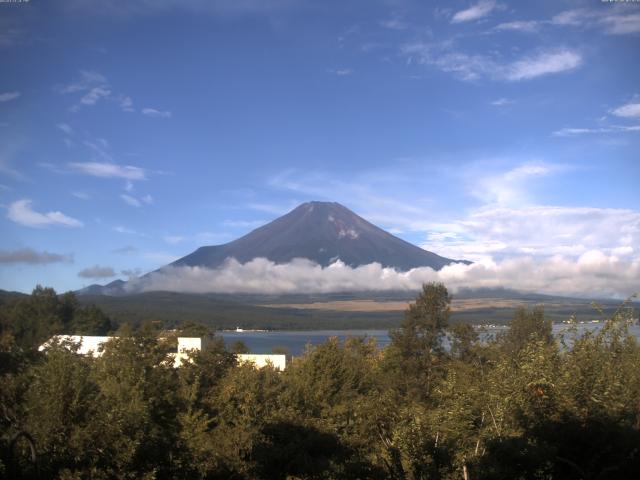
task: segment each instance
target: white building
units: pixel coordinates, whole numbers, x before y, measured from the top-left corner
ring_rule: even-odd
[[[277,370],[283,371],[286,367],[286,355],[282,354],[238,354],[237,356],[239,363],[250,363],[254,364],[256,368],[262,368],[268,365],[270,365]]]
[[[72,343],[78,346],[77,353],[84,355],[90,355],[94,357],[100,357],[103,353],[105,344],[110,340],[117,337],[109,336],[56,335],[39,347],[39,351],[43,351],[54,343]],[[189,353],[193,351],[200,351],[207,348],[207,340],[199,337],[177,337],[177,349],[175,353],[171,353],[174,359],[174,367],[179,367],[183,361],[188,361]],[[262,368],[268,365],[272,366],[278,370],[284,370],[286,366],[286,355],[280,354],[238,354],[237,356],[239,363],[252,363],[258,368]]]

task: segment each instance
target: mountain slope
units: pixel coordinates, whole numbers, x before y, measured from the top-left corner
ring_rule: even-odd
[[[377,227],[338,203],[318,202],[309,202],[299,206],[292,211],[236,240],[223,245],[202,247],[190,254],[174,262],[172,266],[203,266],[214,268],[220,265],[230,256],[243,263],[258,257],[264,257],[276,263],[286,263],[295,258],[307,258],[323,266],[329,265],[338,259],[352,267],[378,262],[384,267],[391,267],[403,271],[418,267],[430,267],[437,270],[455,261],[417,247]]]
[[[169,267],[199,267],[213,269],[219,267],[228,259],[233,258],[242,264],[257,258],[265,258],[277,264],[285,264],[297,258],[305,258],[325,267],[339,260],[351,267],[376,263],[402,271],[420,267],[430,267],[437,270],[453,262],[471,263],[446,258],[413,245],[379,228],[338,203],[320,202],[308,202],[297,207],[290,212],[236,240],[226,244],[199,248],[190,254],[156,271],[162,273],[169,271]],[[154,271],[132,282],[116,280],[106,285],[91,285],[77,292],[82,295],[117,295],[137,293],[147,288],[146,283]]]

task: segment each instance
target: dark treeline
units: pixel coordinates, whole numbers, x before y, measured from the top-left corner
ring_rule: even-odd
[[[6,478],[117,479],[525,479],[604,479],[637,478],[640,466],[640,346],[627,327],[634,314],[624,305],[599,332],[578,336],[575,329],[562,339],[555,339],[542,309],[518,310],[508,332],[489,342],[479,342],[476,330],[464,323],[449,327],[450,296],[442,284],[428,284],[407,311],[401,327],[391,332],[392,344],[381,351],[370,339],[330,340],[294,359],[284,372],[241,365],[220,339],[213,338],[211,349],[193,354],[192,361],[175,370],[168,355],[172,345],[153,323],[134,329],[122,326],[99,359],[74,354],[72,345],[52,345],[45,354],[37,352],[37,345],[56,333],[104,334],[115,327],[97,307],[79,307],[72,295],[57,296],[53,290],[37,288],[31,296],[0,307],[0,475]],[[205,326],[184,325],[182,335],[209,334]],[[452,348],[444,350],[442,340],[448,333]]]

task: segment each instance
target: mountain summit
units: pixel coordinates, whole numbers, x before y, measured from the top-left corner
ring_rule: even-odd
[[[290,212],[236,240],[223,245],[202,247],[171,264],[175,266],[196,266],[214,268],[220,265],[231,256],[243,264],[257,257],[264,257],[276,263],[286,263],[295,258],[306,258],[324,266],[339,260],[352,267],[378,262],[384,267],[392,267],[403,272],[418,267],[430,267],[437,270],[455,261],[417,247],[377,227],[338,203],[314,201],[302,204]]]
[[[454,262],[471,263],[466,261],[449,259],[415,246],[377,227],[338,203],[314,201],[302,204],[290,212],[234,241],[221,245],[200,247],[190,254],[156,271],[161,273],[168,271],[168,267],[202,267],[212,269],[222,266],[227,259],[233,258],[242,264],[257,258],[265,258],[277,264],[285,264],[297,258],[305,258],[325,267],[339,260],[352,267],[376,263],[402,271],[420,267],[430,267],[436,270]],[[117,295],[137,292],[154,271],[130,284],[119,279],[104,286],[92,285],[79,291],[80,294]]]

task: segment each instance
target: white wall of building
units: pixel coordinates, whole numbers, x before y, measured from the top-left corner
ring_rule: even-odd
[[[103,345],[115,337],[111,336],[92,336],[70,335],[56,335],[39,347],[39,351],[43,351],[56,342],[61,343],[71,343],[79,345],[77,353],[84,355],[91,355],[94,357],[100,357],[103,352]],[[284,370],[286,367],[286,355],[282,354],[238,354],[237,356],[239,363],[251,363],[257,368],[262,368],[270,365],[279,370]],[[199,351],[207,347],[206,342],[202,339],[198,337],[178,337],[177,352],[169,354],[174,358],[174,367],[179,367],[184,361],[188,361],[190,352],[195,351]]]
[[[278,370],[284,370],[286,367],[286,355],[282,354],[239,354],[237,355],[239,363],[253,363],[256,368],[262,368],[271,365]]]

